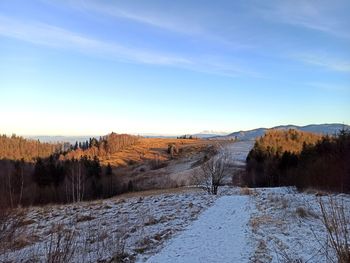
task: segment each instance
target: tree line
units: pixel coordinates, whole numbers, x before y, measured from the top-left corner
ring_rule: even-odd
[[[49,156],[54,153],[62,151],[64,145],[62,144],[43,143],[38,140],[34,140],[26,139],[20,136],[12,135],[13,136],[0,135],[0,159],[4,159],[19,160],[23,159],[26,161],[33,161],[36,157],[44,158]]]
[[[350,192],[350,132],[345,130],[340,131],[339,134],[332,136],[321,136],[294,130],[282,131],[284,130],[275,130],[268,132],[262,137],[257,140],[253,148],[248,155],[247,160],[245,183],[250,186],[259,187],[288,186],[292,185],[302,189],[310,187],[327,190],[345,192]]]
[[[77,142],[71,146],[71,150],[65,154],[65,159],[78,158],[81,156],[87,156],[94,159],[94,156],[103,157],[109,159],[111,155],[128,147],[135,144],[139,141],[140,137],[126,134],[117,134],[113,132],[107,135],[99,137],[99,139],[91,138],[87,141],[83,142]]]
[[[186,139],[193,140],[191,139],[197,140],[198,138],[198,137],[191,135],[181,135],[183,136],[178,136],[177,139]]]
[[[65,203],[109,197],[130,189],[130,185],[123,185],[113,173],[113,170],[110,164],[104,167],[101,166],[99,157],[103,157],[108,158],[108,156],[138,142],[140,137],[123,134],[112,133],[98,139],[92,137],[89,141],[72,145],[66,150],[63,149],[61,144],[56,144],[42,143],[38,141],[25,139],[14,135],[10,137],[2,135],[0,141],[0,206],[15,207],[19,205],[25,206],[36,204],[59,203]]]
[[[45,158],[37,158],[34,163],[21,160],[0,160],[0,206],[7,207],[27,206],[32,205],[54,203],[68,203],[101,198],[106,198],[126,191],[127,185],[123,185],[119,182],[118,177],[114,175],[113,170],[110,164],[104,167],[100,163],[97,157],[91,158],[84,156],[67,160],[60,160],[58,153]]]
[[[14,133],[12,136],[0,135],[0,159],[16,160],[33,161],[37,158],[46,158],[53,154],[60,154],[62,158],[66,159],[79,158],[82,156],[87,156],[91,158],[95,156],[108,158],[113,154],[127,147],[136,144],[139,140],[140,137],[126,134],[117,134],[113,132],[105,136],[102,136],[97,139],[93,137],[86,141],[82,142],[78,142],[67,146],[67,143],[44,143],[37,140],[26,139],[21,136],[16,136]]]

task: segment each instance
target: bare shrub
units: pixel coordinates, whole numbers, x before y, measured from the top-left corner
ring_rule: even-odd
[[[349,263],[350,261],[350,238],[349,231],[350,233],[349,220],[349,212],[344,204],[344,199],[336,200],[336,198],[329,196],[326,203],[322,198],[318,198],[318,203],[320,207],[321,213],[322,223],[326,230],[327,236],[326,246],[325,249],[331,248],[336,254],[337,260],[336,260],[325,251],[325,256],[326,254],[328,262]]]
[[[308,216],[308,213],[306,209],[302,207],[298,207],[297,209],[296,207],[296,213],[299,217],[304,218]]]
[[[193,177],[195,184],[199,185],[199,186],[204,188],[208,193],[216,195],[219,187],[223,182],[227,170],[228,164],[228,152],[221,152],[216,155],[212,157],[212,158],[201,164],[200,170],[195,170]]]
[[[167,151],[169,155],[170,153],[171,158],[174,158],[174,155],[179,153],[179,150],[177,146],[173,143],[172,143],[168,145],[168,149]]]

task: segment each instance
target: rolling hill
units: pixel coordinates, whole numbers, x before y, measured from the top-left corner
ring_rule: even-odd
[[[350,126],[345,124],[334,123],[332,124],[313,124],[304,126],[290,125],[283,125],[277,126],[270,128],[259,128],[251,130],[234,132],[224,136],[217,136],[209,138],[211,139],[221,139],[225,140],[227,139],[250,140],[254,140],[258,137],[262,136],[268,129],[293,129],[327,135],[326,134],[332,135],[336,133],[343,129],[350,129]]]

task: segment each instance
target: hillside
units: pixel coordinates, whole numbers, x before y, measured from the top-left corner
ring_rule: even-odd
[[[245,140],[254,140],[259,137],[263,136],[267,130],[272,129],[277,129],[286,130],[293,129],[325,135],[332,135],[338,132],[342,129],[350,129],[349,125],[337,123],[331,124],[313,124],[304,126],[290,125],[283,125],[277,126],[270,128],[259,128],[251,130],[234,132],[230,134],[223,136],[214,136],[209,139],[219,139],[226,140],[230,139]]]
[[[115,167],[134,165],[140,164],[151,161],[162,162],[172,159],[168,151],[169,145],[174,145],[178,151],[173,156],[173,158],[179,158],[184,156],[189,153],[197,153],[202,151],[210,143],[204,140],[179,139],[173,138],[148,138],[125,135],[114,135],[115,139],[123,136],[129,139],[129,143],[124,142],[124,146],[116,147],[120,144],[116,140],[110,145],[114,145],[114,149],[109,150],[108,143],[108,139],[107,139],[107,143],[91,147],[85,150],[79,148],[65,155],[65,159],[70,159],[73,157],[78,158],[85,155],[92,158],[96,155],[104,166],[105,165],[109,164]],[[109,134],[106,138],[107,138],[111,138]]]
[[[271,187],[275,186],[290,185],[303,189],[310,187],[329,191],[350,192],[349,160],[350,156],[350,135],[349,131],[341,131],[337,136],[322,136],[315,133],[293,130],[268,130],[265,135],[257,139],[253,148],[248,155],[247,160],[246,181],[247,185],[260,187],[267,186]]]
[[[10,137],[0,136],[0,205],[5,207],[28,206],[33,204],[64,203],[108,197],[126,192],[149,189],[166,188],[189,184],[192,169],[199,165],[205,156],[210,156],[216,151],[212,145],[216,142],[205,140],[145,138],[124,134],[111,133],[98,139],[92,138],[84,142],[78,142],[70,146],[68,151],[56,151],[56,144],[42,143],[36,141],[14,136]]]

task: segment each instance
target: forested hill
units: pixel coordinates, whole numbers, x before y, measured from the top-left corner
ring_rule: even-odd
[[[107,157],[115,153],[124,149],[129,146],[136,144],[139,140],[140,137],[126,134],[118,134],[113,132],[105,136],[99,137],[98,139],[94,138],[90,138],[87,142],[77,142],[73,145],[71,150],[65,155],[65,159],[79,158],[81,156],[86,156],[92,158],[96,156],[99,157]]]
[[[256,187],[294,186],[303,189],[308,187],[341,192],[350,192],[350,166],[349,162],[350,154],[350,131],[343,130],[336,136],[321,136],[313,133],[291,130],[270,130],[264,136],[257,139],[253,148],[248,155],[247,160],[245,184]]]
[[[74,144],[66,143],[44,143],[38,140],[27,139],[23,137],[14,135],[10,136],[2,135],[0,137],[0,159],[15,160],[22,160],[29,162],[31,162],[38,158],[46,158],[56,153],[62,155],[62,158],[66,159],[79,158],[82,156],[86,156],[91,159],[95,157],[104,157],[119,151],[128,146],[135,144],[139,139],[139,137],[126,134],[117,134],[112,132],[111,134],[97,138],[94,137],[82,142],[77,140]]]
[[[12,135],[13,136],[0,135],[0,159],[19,160],[23,159],[25,161],[32,161],[39,157],[44,158],[49,156],[54,153],[62,150],[63,144],[59,144],[43,143],[37,140],[26,139],[20,136]]]
[[[350,126],[345,124],[334,123],[332,124],[313,124],[304,126],[290,125],[284,125],[276,126],[269,129],[287,130],[291,129],[320,134],[325,135],[333,135],[339,133],[343,129],[350,129]],[[226,139],[249,140],[254,140],[259,137],[263,136],[269,128],[258,128],[251,130],[234,132],[230,134],[223,136],[217,136],[211,139]]]

